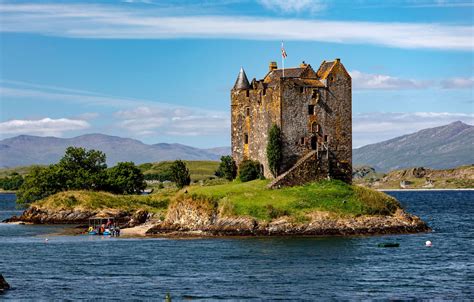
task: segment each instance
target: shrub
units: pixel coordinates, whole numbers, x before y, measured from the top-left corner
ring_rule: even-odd
[[[260,163],[257,161],[247,160],[243,160],[239,166],[239,179],[243,182],[254,180],[259,178],[263,178],[262,168]]]
[[[281,162],[282,158],[282,147],[281,132],[279,127],[275,123],[271,128],[269,132],[269,138],[266,151],[267,153],[267,158],[270,170],[274,177],[278,175]]]
[[[20,175],[18,173],[14,172],[15,173],[10,174],[10,176],[2,178],[0,178],[0,188],[4,189],[5,190],[18,190],[21,185],[23,184],[24,180],[24,178]]]
[[[139,193],[146,188],[146,184],[144,180],[144,176],[140,169],[132,162],[119,162],[117,165],[107,171],[107,191],[120,194],[134,194]]]
[[[231,156],[223,156],[222,155],[220,164],[215,174],[215,175],[219,177],[224,178],[230,181],[236,178],[237,174],[237,167],[235,162]]]
[[[184,162],[180,160],[175,160],[177,161],[174,161],[170,168],[171,175],[171,179],[175,182],[177,187],[181,189],[182,188],[190,184],[191,180],[189,171]]]

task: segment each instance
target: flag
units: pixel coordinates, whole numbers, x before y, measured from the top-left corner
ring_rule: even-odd
[[[282,57],[284,60],[287,56],[287,54],[284,48],[283,43],[282,41],[281,47],[281,51]]]

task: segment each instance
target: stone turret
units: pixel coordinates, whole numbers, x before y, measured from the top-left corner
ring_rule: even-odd
[[[245,72],[243,68],[241,66],[241,68],[236,81],[233,88],[235,90],[250,89],[250,84],[247,77]]]

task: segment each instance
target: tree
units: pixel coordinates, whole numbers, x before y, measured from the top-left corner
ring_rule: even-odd
[[[239,179],[243,182],[254,180],[259,178],[263,178],[262,170],[261,165],[258,161],[247,160],[243,160],[239,166]]]
[[[174,161],[170,168],[172,180],[176,183],[177,187],[181,189],[182,188],[190,184],[191,180],[189,171],[184,162],[180,160],[175,160],[177,161]]]
[[[119,162],[117,165],[107,170],[107,191],[119,194],[134,194],[139,193],[146,188],[146,184],[144,180],[144,176],[140,169],[132,162]]]
[[[106,179],[106,156],[103,152],[93,149],[86,151],[86,148],[68,147],[63,157],[57,165],[61,173],[65,180],[65,190],[99,190],[104,187]]]
[[[282,146],[281,131],[279,127],[274,123],[269,132],[269,137],[267,147],[267,158],[270,170],[274,177],[278,176],[282,158]]]
[[[65,181],[60,172],[60,170],[57,165],[51,165],[47,167],[34,167],[24,179],[24,181],[17,192],[17,202],[20,204],[25,204],[39,200],[56,193],[64,190]]]
[[[16,172],[12,172],[9,176],[2,178],[0,178],[0,188],[4,189],[5,190],[18,190],[24,181],[23,177],[19,174]]]
[[[224,178],[231,181],[232,180],[237,176],[237,167],[235,162],[231,156],[221,156],[221,161],[217,170],[215,174],[216,176]]]

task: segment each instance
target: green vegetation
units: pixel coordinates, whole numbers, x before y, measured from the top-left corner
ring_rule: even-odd
[[[273,176],[276,177],[279,173],[280,166],[282,158],[282,147],[281,130],[275,123],[271,128],[269,132],[269,137],[267,147],[267,158],[270,170]]]
[[[266,220],[285,215],[289,215],[299,220],[307,213],[315,211],[327,211],[339,215],[345,216],[349,215],[356,216],[365,214],[374,215],[378,214],[383,215],[392,214],[400,205],[395,199],[383,193],[333,180],[316,182],[301,186],[271,190],[266,187],[268,180],[257,180],[243,183],[236,182],[208,187],[191,186],[187,189],[194,199],[211,200],[218,202],[222,212],[228,215],[237,216],[249,216]]]
[[[190,175],[189,171],[184,162],[180,160],[176,160],[171,166],[170,168],[171,178],[178,188],[182,188],[189,185],[191,181]]]
[[[168,191],[164,191],[159,194],[145,195],[117,195],[105,192],[85,191],[72,191],[60,192],[35,202],[35,205],[45,209],[50,209],[61,210],[65,209],[90,210],[113,209],[118,209],[126,211],[132,211],[142,209],[157,213],[166,211],[171,197],[175,194],[175,190]]]
[[[215,172],[218,168],[220,162],[214,161],[183,161],[186,165],[189,170],[192,182],[209,179],[215,178]],[[148,163],[142,164],[138,166],[145,176],[145,179],[148,180],[171,181],[170,168],[173,163],[172,161],[162,161],[164,162],[152,163]]]
[[[230,181],[231,181],[236,178],[237,174],[237,168],[236,164],[234,160],[231,156],[221,156],[221,161],[215,175],[221,178],[224,178]]]
[[[130,162],[120,162],[115,166],[111,168],[107,171],[107,191],[109,191],[118,194],[137,194],[146,188],[146,184],[144,180],[144,176],[138,167],[136,167],[134,163]]]
[[[263,178],[262,169],[260,163],[257,161],[247,160],[245,160],[240,163],[239,168],[239,180],[242,182],[246,182],[257,179],[262,178]]]
[[[83,148],[68,147],[66,150],[64,157],[56,164],[45,167],[34,167],[25,178],[24,182],[19,188],[17,195],[17,199],[18,203],[27,203],[42,199],[58,192],[72,190],[82,190],[107,191],[127,193],[132,192],[139,192],[145,185],[143,181],[143,175],[139,169],[136,169],[133,163],[118,164],[118,168],[107,171],[106,158],[104,153],[94,150],[87,151]],[[126,187],[117,187],[122,185]]]
[[[19,187],[23,184],[24,180],[23,176],[15,172],[14,172],[9,175],[10,176],[2,177],[0,179],[0,189],[8,191],[18,190]]]

